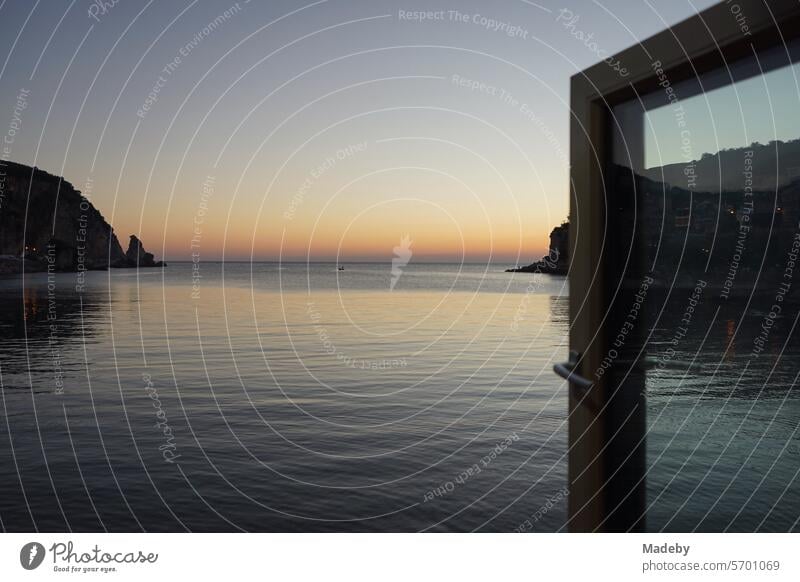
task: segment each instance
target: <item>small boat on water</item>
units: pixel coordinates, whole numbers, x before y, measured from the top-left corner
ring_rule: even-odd
[[[338,266],[338,271],[343,271],[345,270],[344,266]]]

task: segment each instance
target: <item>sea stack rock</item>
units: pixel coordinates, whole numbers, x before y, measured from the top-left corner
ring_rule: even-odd
[[[126,253],[126,258],[130,267],[163,267],[167,265],[161,261],[156,262],[152,253],[146,252],[140,240],[135,235],[131,235],[128,249]]]

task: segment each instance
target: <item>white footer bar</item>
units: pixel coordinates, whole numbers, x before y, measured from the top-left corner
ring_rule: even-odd
[[[357,582],[437,580],[514,582],[518,580],[673,580],[800,580],[800,537],[788,534],[324,534],[0,534],[0,578],[7,580],[39,579],[190,580],[187,576],[231,582],[241,580],[315,580]]]

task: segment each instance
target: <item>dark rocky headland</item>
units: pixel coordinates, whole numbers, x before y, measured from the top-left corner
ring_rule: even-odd
[[[128,251],[124,252],[112,228],[91,202],[62,177],[52,175],[40,169],[8,161],[0,161],[0,274],[46,271],[72,272],[113,268],[162,267],[166,265],[147,253],[136,236],[131,236]]]
[[[526,266],[507,269],[506,272],[540,273],[560,275],[566,275],[569,267],[569,257],[568,252],[569,244],[569,222],[566,221],[553,229],[550,234],[549,254],[540,260]]]

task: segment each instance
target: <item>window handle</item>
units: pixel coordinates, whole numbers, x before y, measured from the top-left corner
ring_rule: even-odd
[[[554,365],[554,369],[555,373],[569,382],[577,386],[584,393],[593,387],[594,382],[576,373],[575,369],[582,355],[576,351],[570,351],[569,360],[566,362]]]

